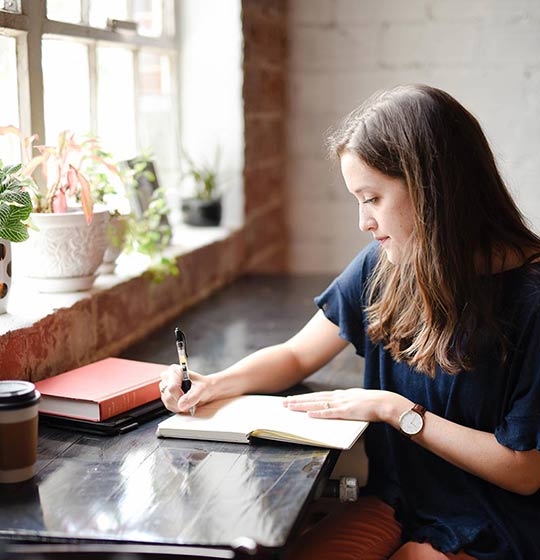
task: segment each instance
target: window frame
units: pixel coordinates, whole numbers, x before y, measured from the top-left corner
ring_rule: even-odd
[[[78,24],[47,19],[47,0],[21,0],[21,13],[0,10],[0,34],[16,38],[16,49],[20,129],[26,137],[36,133],[40,139],[45,137],[44,92],[42,66],[42,38],[49,38],[82,42],[88,46],[90,97],[90,121],[93,130],[97,130],[97,73],[96,56],[97,48],[103,46],[122,46],[133,51],[135,106],[135,127],[137,138],[137,146],[141,148],[141,134],[139,118],[139,97],[140,85],[138,65],[138,53],[141,48],[167,55],[171,59],[172,99],[178,99],[178,44],[176,33],[163,34],[159,37],[150,37],[111,29],[97,28],[84,23]],[[176,3],[162,0],[162,8],[164,29],[167,21],[175,21],[175,13]],[[89,0],[81,0],[81,19],[88,21],[89,11]]]

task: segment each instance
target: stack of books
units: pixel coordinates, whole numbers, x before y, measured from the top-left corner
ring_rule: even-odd
[[[118,358],[107,358],[49,378],[36,383],[36,388],[41,392],[40,415],[45,424],[78,428],[85,428],[89,431],[118,433],[121,427],[128,428],[136,427],[135,417],[141,419],[150,411],[164,412],[160,399],[159,383],[162,372],[166,369],[165,365]]]

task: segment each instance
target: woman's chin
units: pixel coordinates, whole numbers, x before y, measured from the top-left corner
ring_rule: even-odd
[[[385,251],[388,260],[391,264],[395,265],[399,264],[400,260],[400,256],[398,251],[392,249],[392,248],[382,246]]]

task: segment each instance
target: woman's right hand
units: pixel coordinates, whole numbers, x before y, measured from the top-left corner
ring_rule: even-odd
[[[160,389],[161,393],[161,399],[167,409],[176,413],[183,413],[189,411],[190,408],[212,400],[212,397],[210,393],[211,381],[209,377],[190,371],[189,373],[192,384],[191,388],[185,395],[181,388],[182,376],[181,367],[177,364],[171,364],[161,375]]]

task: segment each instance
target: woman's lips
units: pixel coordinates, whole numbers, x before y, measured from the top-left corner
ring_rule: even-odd
[[[380,238],[376,238],[377,242],[378,240],[381,245],[382,245],[390,238],[388,237],[384,237]]]

